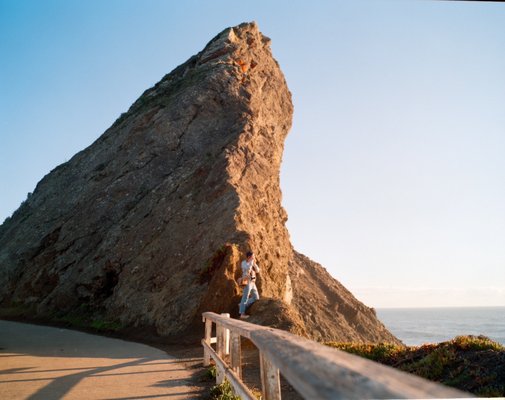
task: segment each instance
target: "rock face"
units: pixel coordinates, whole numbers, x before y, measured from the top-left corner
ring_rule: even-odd
[[[261,34],[254,22],[223,30],[200,52],[178,67],[145,93],[95,143],[52,171],[40,181],[34,192],[0,228],[0,302],[5,305],[14,303],[32,307],[37,316],[50,316],[86,312],[127,326],[155,328],[160,335],[176,335],[191,329],[202,330],[200,312],[209,310],[237,314],[241,291],[236,282],[244,252],[254,248],[261,270],[258,286],[263,299],[251,309],[258,323],[273,323],[314,338],[329,340],[397,341],[376,318],[373,311],[359,302],[321,267],[293,250],[285,224],[287,216],[281,205],[279,176],[284,140],[291,126],[293,108],[290,93],[277,63],[271,55],[269,39]]]

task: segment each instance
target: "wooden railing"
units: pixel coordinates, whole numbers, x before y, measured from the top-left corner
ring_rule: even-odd
[[[374,362],[277,329],[257,325],[229,318],[229,314],[220,315],[210,312],[205,312],[202,317],[205,324],[205,336],[202,342],[204,349],[204,365],[208,366],[212,357],[217,367],[217,384],[222,383],[225,378],[231,383],[236,394],[243,399],[256,400],[255,396],[242,381],[241,348],[241,337],[247,338],[258,348],[260,356],[260,369],[262,389],[262,400],[274,400],[281,399],[280,374],[306,399],[403,398],[454,398],[471,397],[471,395]],[[216,324],[216,338],[212,337],[213,324]],[[224,360],[229,359],[229,364]]]

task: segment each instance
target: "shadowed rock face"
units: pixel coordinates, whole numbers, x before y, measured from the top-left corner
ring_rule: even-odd
[[[44,177],[29,198],[0,228],[0,302],[32,305],[38,316],[65,315],[82,309],[126,326],[154,327],[160,335],[176,335],[191,328],[202,329],[198,322],[202,311],[230,312],[237,315],[240,290],[236,283],[243,253],[250,248],[254,249],[261,268],[258,285],[262,297],[271,299],[253,306],[258,323],[272,323],[315,338],[331,340],[392,341],[396,340],[382,325],[371,310],[359,302],[321,267],[293,250],[285,226],[287,215],[281,205],[279,173],[284,141],[291,125],[293,109],[289,90],[277,63],[271,55],[269,39],[261,34],[253,22],[224,30],[199,53],[178,67],[140,97],[98,140]]]

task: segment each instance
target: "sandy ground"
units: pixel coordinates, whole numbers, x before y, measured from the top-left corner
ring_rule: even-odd
[[[62,399],[119,399],[123,400],[144,399],[195,399],[205,397],[208,392],[206,384],[199,384],[199,378],[201,359],[184,356],[172,356],[158,349],[146,345],[58,328],[27,324],[0,320],[0,399],[4,400],[17,399],[43,400]]]

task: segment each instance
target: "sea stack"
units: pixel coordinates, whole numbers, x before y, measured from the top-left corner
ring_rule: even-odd
[[[52,171],[39,182],[33,193],[0,228],[0,304],[5,307],[14,304],[30,309],[33,317],[48,318],[82,314],[125,327],[152,328],[161,336],[175,336],[190,332],[202,332],[201,311],[227,312],[237,316],[241,291],[236,282],[244,252],[253,248],[261,269],[257,283],[262,299],[251,307],[251,322],[276,326],[319,340],[375,342],[398,342],[376,318],[374,311],[360,302],[320,266],[294,250],[285,225],[287,215],[281,204],[279,174],[285,138],[291,126],[293,110],[291,96],[282,73],[270,50],[270,39],[262,34],[255,23],[244,23],[220,33],[199,53],[178,67],[147,91],[94,143]]]

